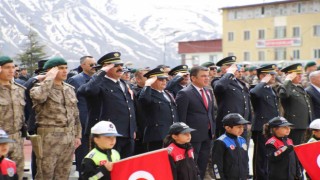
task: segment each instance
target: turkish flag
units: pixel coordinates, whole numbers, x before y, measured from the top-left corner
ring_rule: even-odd
[[[162,149],[134,156],[118,161],[113,164],[113,168],[111,172],[111,179],[114,180],[163,180],[161,179],[169,180],[173,180],[173,178],[169,160],[167,148]]]
[[[311,142],[313,143],[308,143],[299,145],[294,147],[294,151],[295,151],[302,165],[312,180],[320,180],[320,175],[319,177],[320,171],[320,142]]]

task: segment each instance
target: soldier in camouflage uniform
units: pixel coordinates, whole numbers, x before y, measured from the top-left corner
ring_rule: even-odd
[[[80,139],[81,137],[81,126],[79,118],[79,112],[77,106],[77,99],[73,87],[68,84],[63,82],[67,77],[67,63],[63,58],[55,57],[47,61],[44,66],[44,69],[48,70],[45,80],[38,84],[37,84],[31,89],[30,94],[33,102],[36,115],[37,134],[41,136],[43,153],[40,164],[37,160],[37,166],[41,166],[42,171],[40,173],[38,167],[37,170],[36,179],[51,180],[53,179],[58,180],[68,180],[69,175],[72,164],[73,152],[81,143]]]
[[[8,133],[10,139],[14,139],[15,143],[10,143],[8,157],[17,163],[17,172],[20,180],[22,179],[24,172],[24,164],[23,143],[23,139],[21,136],[21,130],[23,129],[25,116],[24,118],[25,95],[24,94],[25,88],[13,81],[13,79],[15,72],[15,66],[13,62],[9,57],[5,56],[1,56],[0,59],[0,127]]]

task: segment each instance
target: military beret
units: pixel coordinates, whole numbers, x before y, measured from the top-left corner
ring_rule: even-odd
[[[100,58],[97,62],[97,63],[102,65],[106,63],[109,63],[117,65],[118,64],[123,64],[123,63],[120,58],[121,54],[120,52],[109,52],[111,53],[106,54]]]
[[[149,78],[151,78],[155,76],[158,78],[163,79],[169,78],[168,77],[165,73],[163,68],[156,68],[151,70],[145,74],[144,73],[144,77]]]
[[[40,72],[44,71],[44,67],[43,69],[45,63],[49,60],[40,60],[36,63],[38,63],[38,69],[37,69],[33,72],[36,74],[42,73]]]
[[[204,62],[206,63],[201,64],[201,66],[206,67],[214,66],[216,64],[212,62]]]
[[[250,122],[244,119],[240,114],[236,113],[231,113],[229,114],[228,114],[224,117],[222,121],[224,127],[225,126],[234,126],[239,125],[250,124]]]
[[[287,121],[288,120],[283,117],[275,117],[271,119],[271,121],[270,119],[268,123],[270,128],[277,127],[289,126],[293,126],[293,124]]]
[[[1,66],[8,63],[12,63],[13,61],[10,57],[6,56],[0,56],[0,66]]]
[[[249,71],[249,69],[250,68],[246,67],[245,66],[244,71]]]
[[[295,63],[297,64],[293,64],[286,67],[280,70],[283,72],[288,73],[296,72],[297,73],[302,73],[302,64],[300,63]]]
[[[188,72],[188,66],[186,65],[181,65],[174,67],[171,71],[170,70],[168,74],[172,76],[178,74],[179,72],[186,73]]]
[[[259,68],[256,69],[258,74],[262,73],[275,74],[276,74],[275,69],[276,65],[275,67],[275,64],[265,64]]]
[[[221,72],[221,68],[218,68],[217,71],[217,73],[220,73]]]
[[[236,63],[236,56],[230,56],[226,57],[220,60],[215,64],[218,66],[229,65],[234,63],[235,61]]]
[[[249,67],[248,71],[252,72],[253,71],[257,69],[257,67],[256,66],[253,66]]]
[[[316,66],[317,65],[316,62],[312,61],[308,62],[307,62],[305,66],[305,70],[306,69],[309,67]]]
[[[45,70],[58,66],[63,65],[67,65],[67,61],[60,57],[54,57],[50,59],[46,62],[45,63],[43,69]]]

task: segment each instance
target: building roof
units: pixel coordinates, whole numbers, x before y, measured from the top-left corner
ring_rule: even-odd
[[[300,2],[306,1],[310,1],[308,0],[281,0],[283,1],[278,1],[263,3],[253,4],[238,6],[234,6],[224,7],[220,8],[220,10],[231,9],[236,9],[241,8],[252,7],[266,5],[272,5],[281,4],[290,3],[297,2],[302,1]]]
[[[179,42],[178,45],[178,52],[179,54],[186,53],[199,53],[218,52],[222,52],[222,39],[216,39],[212,40],[203,40],[195,41]]]

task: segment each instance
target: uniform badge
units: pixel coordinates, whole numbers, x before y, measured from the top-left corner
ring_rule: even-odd
[[[95,154],[95,152],[91,152],[93,153],[90,153],[88,157],[91,158],[93,158]]]
[[[247,145],[246,144],[242,144],[242,148],[247,151]]]
[[[297,66],[297,70],[302,70],[302,66]]]
[[[234,145],[230,145],[230,149],[233,150],[235,149],[235,146]]]
[[[119,53],[114,53],[114,57],[119,57],[120,56]]]
[[[173,147],[168,147],[167,150],[168,150],[168,154],[171,154],[172,150],[173,152]]]
[[[8,168],[7,171],[7,173],[9,177],[13,177],[14,175],[14,169],[12,168]]]
[[[183,69],[187,69],[187,66],[183,66]]]

